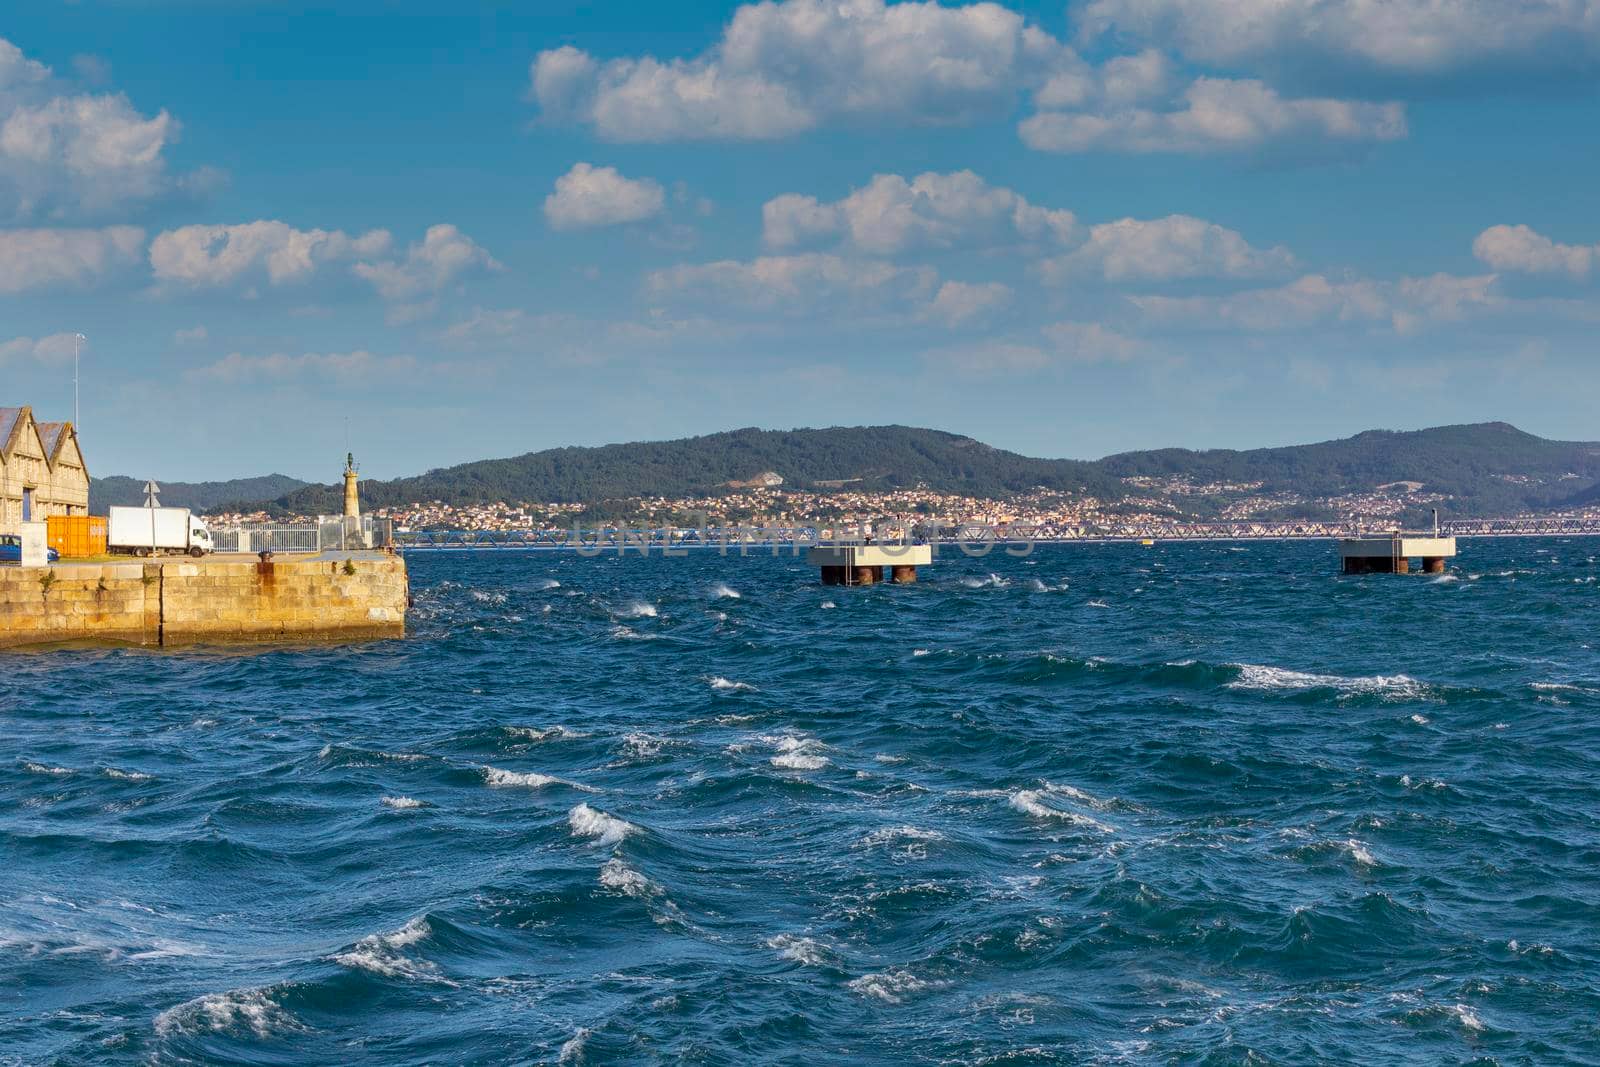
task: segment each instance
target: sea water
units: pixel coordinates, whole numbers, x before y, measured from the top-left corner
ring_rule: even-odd
[[[1600,1055],[1600,540],[1467,540],[1449,576],[1341,576],[1331,543],[1042,547],[1027,558],[947,552],[914,585],[827,589],[793,556],[651,558],[496,552],[413,554],[411,636],[402,642],[239,651],[54,650],[0,658],[0,1063],[1285,1063],[1594,1062]]]

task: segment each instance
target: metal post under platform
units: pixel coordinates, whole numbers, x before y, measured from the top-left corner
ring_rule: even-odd
[[[1343,574],[1404,573],[1411,573],[1410,561],[1414,558],[1421,559],[1421,573],[1440,574],[1445,572],[1447,559],[1455,557],[1457,553],[1455,537],[1395,532],[1387,535],[1343,539],[1340,545]]]
[[[917,568],[932,563],[932,549],[930,545],[888,544],[831,545],[811,547],[808,552],[808,563],[820,568],[822,583],[826,585],[867,585],[883,582],[886,570],[896,584],[911,583],[917,581]]]

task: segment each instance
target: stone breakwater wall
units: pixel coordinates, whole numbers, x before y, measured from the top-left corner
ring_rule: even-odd
[[[54,565],[46,568],[0,567],[0,647],[76,642],[162,646],[291,640],[358,640],[403,637],[409,590],[405,561],[399,556],[364,556],[348,560],[280,558],[263,562],[249,559]]]

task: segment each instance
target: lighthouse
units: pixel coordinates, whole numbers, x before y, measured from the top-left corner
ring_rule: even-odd
[[[360,515],[358,487],[358,469],[353,458],[353,453],[347,453],[347,462],[344,471],[344,492],[343,515],[346,520],[359,520]]]

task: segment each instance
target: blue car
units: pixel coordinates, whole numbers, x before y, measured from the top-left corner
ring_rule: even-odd
[[[22,558],[22,548],[20,535],[0,535],[0,563],[20,563]],[[56,562],[59,558],[59,554],[54,548],[47,548],[47,557],[50,562]]]

